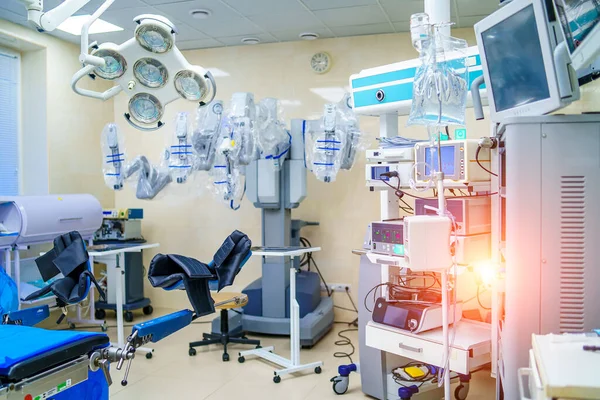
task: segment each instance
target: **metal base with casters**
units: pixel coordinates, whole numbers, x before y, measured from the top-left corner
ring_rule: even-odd
[[[255,355],[268,361],[283,367],[274,371],[273,381],[277,383],[281,382],[281,375],[288,374],[305,370],[312,370],[317,374],[321,374],[323,362],[321,361],[305,364],[300,364],[300,318],[299,305],[296,299],[296,278],[297,270],[292,265],[289,269],[290,289],[290,329],[290,360],[273,353],[274,347],[268,347],[240,352],[238,361],[244,362],[247,355]],[[270,251],[272,250],[254,250],[252,254],[255,256],[270,257],[288,257],[292,258],[300,256],[305,253],[320,251],[319,247],[299,249]]]
[[[222,359],[225,363],[230,360],[227,350],[228,343],[253,345],[260,349],[260,340],[248,339],[243,331],[234,333],[229,330],[229,318],[228,313],[229,309],[239,307],[247,303],[248,299],[245,295],[237,293],[233,294],[229,293],[217,293],[212,296],[216,301],[215,308],[221,308],[220,315],[220,333],[203,333],[203,340],[189,343],[189,349],[188,354],[194,357],[197,353],[195,347],[206,346],[214,344],[222,344],[224,348]],[[243,360],[237,360],[243,363]],[[238,301],[234,301],[237,297]]]

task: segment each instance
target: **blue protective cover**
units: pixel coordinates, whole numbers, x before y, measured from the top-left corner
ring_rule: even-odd
[[[139,337],[151,336],[151,342],[157,342],[187,326],[192,322],[193,311],[189,310],[182,310],[177,312],[162,316],[140,324],[136,324],[133,328],[133,332],[137,331]]]
[[[9,277],[0,265],[0,319],[5,314],[18,309],[19,302],[17,288],[15,282]]]
[[[0,376],[7,375],[13,365],[31,358],[70,344],[73,344],[91,337],[109,337],[104,333],[65,331],[60,331],[48,330],[32,327],[13,325],[0,325]],[[109,345],[107,342],[106,345],[101,347],[105,347]]]

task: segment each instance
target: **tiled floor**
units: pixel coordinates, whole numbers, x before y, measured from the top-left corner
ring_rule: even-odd
[[[188,342],[202,338],[202,333],[210,330],[210,324],[195,324],[182,330],[153,346],[155,350],[153,358],[148,360],[141,355],[134,360],[131,369],[128,386],[124,387],[120,384],[124,370],[120,371],[112,370],[113,384],[111,388],[111,399],[117,400],[134,399],[178,399],[185,398],[219,400],[232,399],[284,399],[288,400],[303,399],[366,399],[360,388],[360,377],[356,375],[351,376],[349,391],[342,397],[337,396],[332,390],[330,378],[337,374],[337,365],[347,363],[347,359],[337,359],[333,357],[333,352],[341,350],[333,344],[338,338],[336,332],[348,326],[339,324],[329,334],[310,350],[303,350],[300,355],[303,362],[324,361],[323,373],[319,375],[307,372],[282,377],[281,383],[275,384],[272,380],[274,367],[264,361],[248,357],[245,363],[241,364],[237,362],[237,352],[250,347],[233,344],[230,349],[231,362],[221,362],[222,348],[216,345],[205,348],[199,348],[196,357],[188,356]],[[468,399],[473,400],[494,399],[494,381],[489,375],[489,371],[480,371],[474,375]],[[278,337],[258,337],[264,346],[275,345],[275,352],[285,357],[289,356],[289,339]],[[116,330],[112,328],[107,331],[112,338],[116,338]],[[356,332],[352,332],[350,336],[356,345],[358,339]],[[109,320],[109,325],[115,325],[114,320]]]

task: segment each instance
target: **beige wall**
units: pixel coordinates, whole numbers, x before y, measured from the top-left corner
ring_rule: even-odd
[[[48,191],[55,194],[90,193],[97,197],[104,207],[112,207],[114,203],[114,193],[104,186],[102,175],[100,171],[102,159],[99,149],[100,135],[103,126],[112,120],[114,111],[112,101],[103,102],[77,95],[70,88],[71,77],[81,67],[78,61],[79,51],[78,46],[0,19],[0,37],[6,38],[0,44],[15,47],[21,54],[22,71],[24,76],[35,76],[42,88],[34,87],[29,79],[23,82],[22,90],[32,93],[32,96],[46,96],[43,101],[22,108],[23,127],[27,133],[27,127],[45,118],[45,126],[47,134],[48,174]],[[109,87],[105,81],[86,83],[86,87],[102,91]],[[31,157],[27,144],[23,147],[24,157]],[[26,171],[25,173],[44,173],[44,171]]]
[[[295,106],[285,106],[285,118],[314,118],[320,114],[326,100],[313,92],[311,88],[347,88],[350,75],[363,69],[414,58],[418,53],[411,47],[408,34],[390,34],[298,42],[188,51],[184,53],[190,62],[207,67],[216,67],[231,74],[227,77],[217,78],[218,97],[228,102],[233,92],[246,91],[254,93],[256,99],[271,97],[300,102]],[[379,194],[369,192],[364,181],[364,155],[361,154],[352,170],[339,172],[336,182],[328,184],[318,181],[309,173],[307,199],[292,213],[292,217],[321,222],[321,226],[304,228],[303,234],[314,244],[324,249],[314,256],[327,281],[333,283],[350,283],[356,293],[358,274],[358,257],[351,254],[351,250],[361,246],[367,223],[379,218]],[[143,207],[145,211],[143,227],[146,239],[162,244],[158,251],[179,253],[208,261],[225,236],[235,229],[246,232],[256,244],[261,244],[260,212],[245,199],[240,210],[233,212],[214,200],[206,190],[200,196],[192,195],[202,190],[195,186],[165,194],[162,198],[148,202],[136,200],[130,188],[116,194],[116,207]],[[127,98],[120,94],[115,100],[115,119],[126,135],[126,146],[130,156],[143,153],[159,163],[159,155],[171,131],[175,114],[181,111],[194,111],[195,104],[182,101],[174,102],[167,106],[164,120],[169,124],[159,132],[144,133],[128,127],[122,116],[127,106]],[[148,288],[148,295],[160,306],[187,307],[187,299],[183,293],[163,292]],[[333,67],[327,74],[319,75],[311,71],[309,62],[312,55],[319,51],[327,51],[333,58]],[[240,290],[260,275],[260,262],[256,257],[245,268],[236,281],[235,289]],[[488,134],[488,122],[474,122],[470,109],[468,129],[470,135],[476,137]],[[379,135],[378,118],[362,117],[360,126],[373,139]],[[405,128],[406,118],[400,118],[401,134],[413,137],[426,137],[426,131],[421,128]],[[472,29],[453,31],[474,45]],[[336,294],[336,304],[349,306],[346,296]],[[147,252],[145,259],[147,264],[156,252]]]

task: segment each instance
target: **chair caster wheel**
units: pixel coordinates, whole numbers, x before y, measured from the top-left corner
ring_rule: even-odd
[[[314,372],[317,374],[321,374],[322,370],[323,369],[319,366],[317,366],[316,368],[315,366]]]
[[[107,332],[108,328],[106,325],[102,325],[101,327],[101,331],[103,332]]]
[[[125,387],[126,385],[127,387],[128,381],[124,380],[123,380],[121,381],[121,385]]]
[[[281,381],[281,377],[277,375],[275,377],[274,375],[273,382],[276,383],[280,383]]]
[[[239,358],[238,356],[238,361],[239,363],[243,363],[245,362],[245,358],[244,356],[240,356]]]
[[[192,348],[190,348],[188,352],[189,356],[195,356],[197,353],[196,349]]]
[[[153,312],[153,307],[150,305],[143,307],[143,314],[146,315],[151,315]]]
[[[99,320],[104,320],[106,316],[106,311],[103,309],[96,309],[94,315],[95,313],[95,318]]]
[[[147,352],[145,356],[146,358],[147,359],[151,359],[153,357],[153,353],[152,352],[148,352],[148,354]]]
[[[125,314],[124,318],[126,322],[131,323],[129,322],[133,322],[134,316],[132,312],[131,311],[127,311]]]
[[[228,353],[224,353],[222,356],[222,360],[223,362],[227,362],[231,359],[230,358]]]

